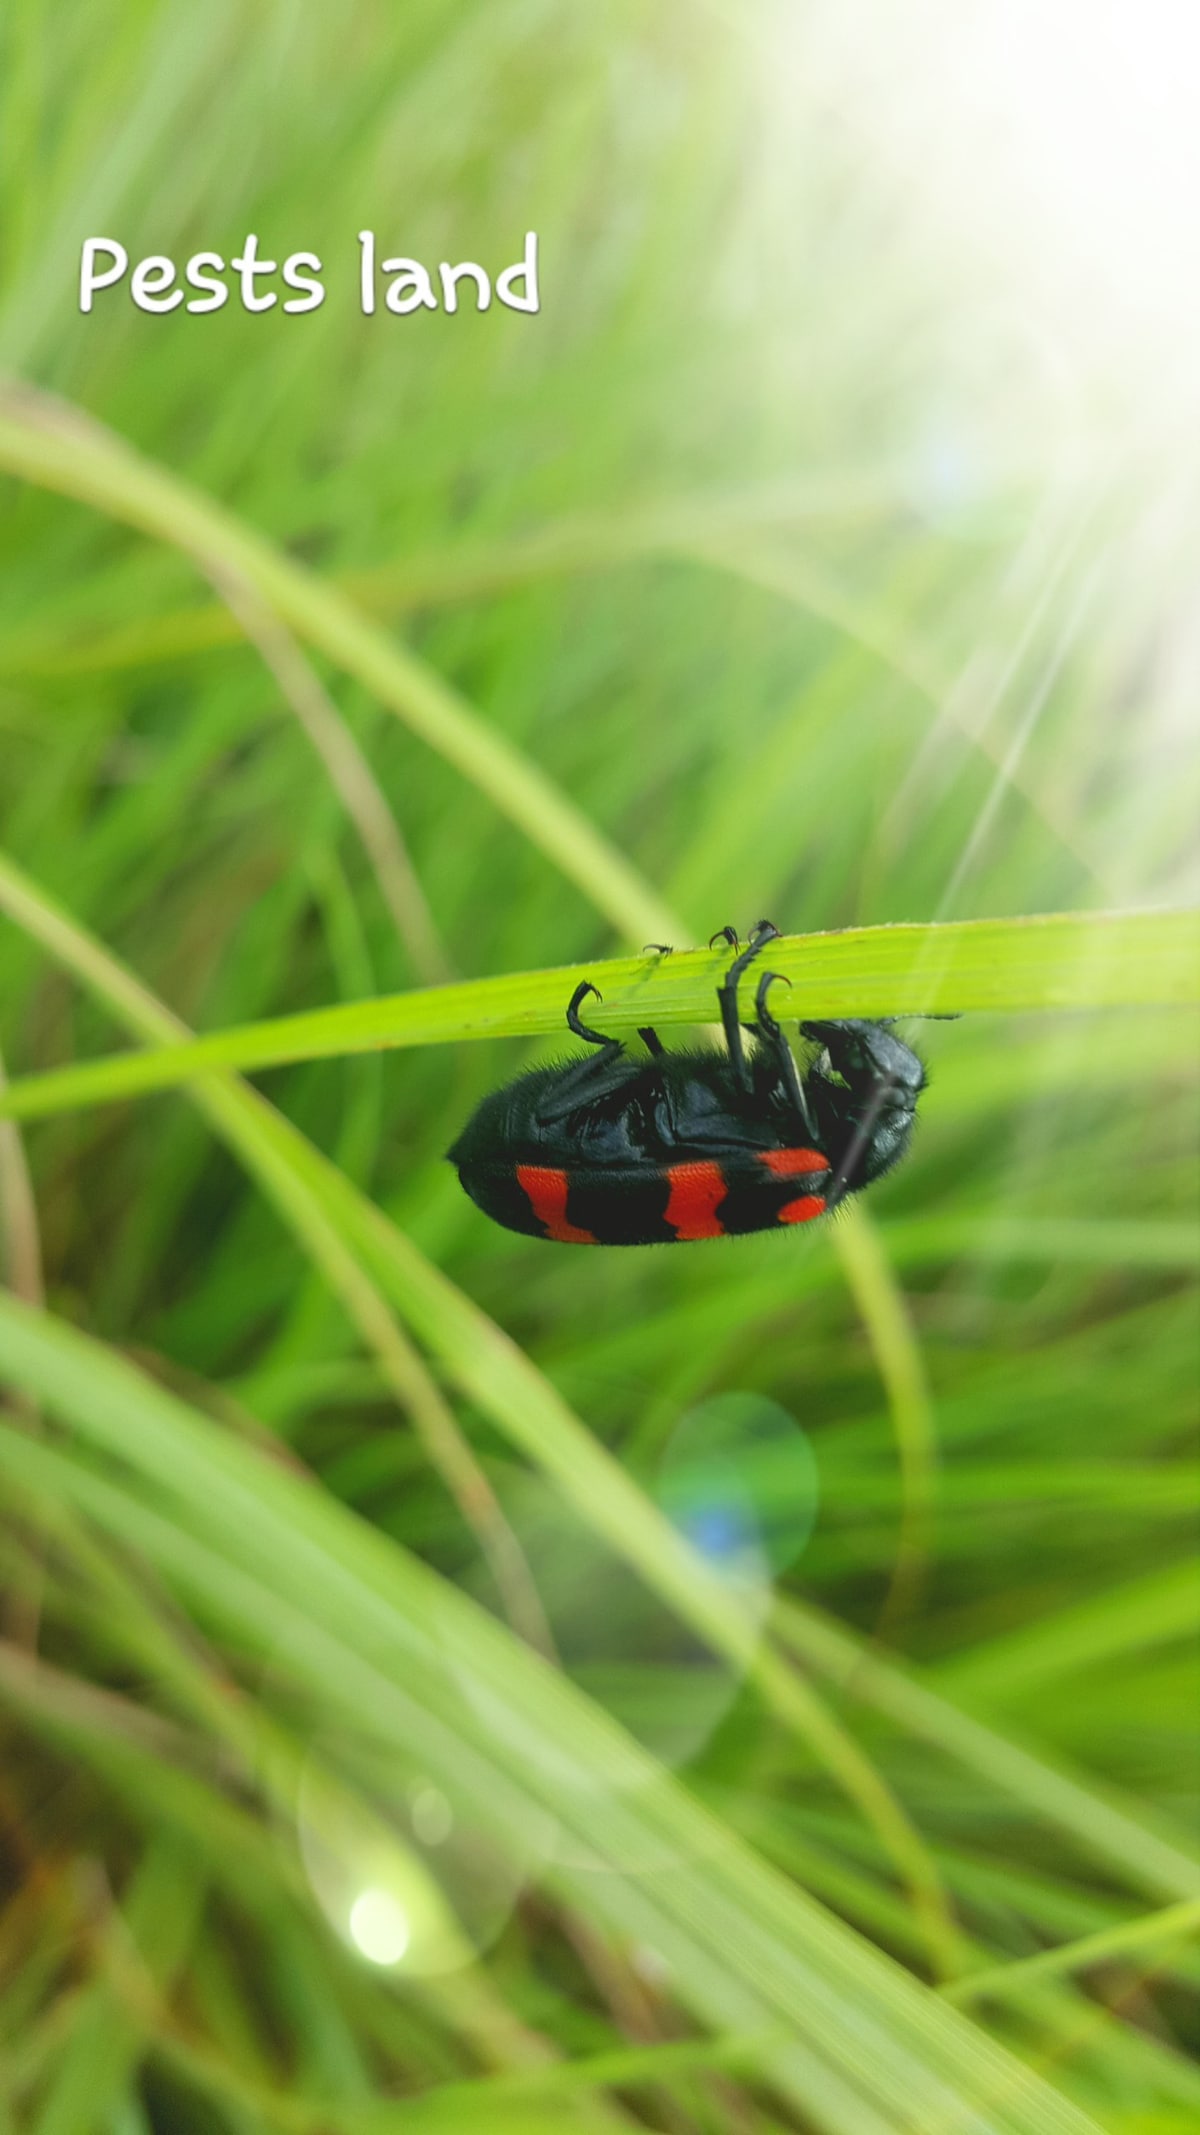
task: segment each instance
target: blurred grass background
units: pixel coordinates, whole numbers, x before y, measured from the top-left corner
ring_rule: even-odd
[[[549,1253],[487,1225],[441,1159],[472,1104],[525,1057],[513,1041],[272,1069],[259,1086],[331,1167],[225,1085],[0,1130],[7,1281],[33,1314],[6,1316],[0,1811],[0,2131],[647,2127],[684,2131],[1085,2129],[1175,2135],[1198,2124],[1196,1911],[1195,1018],[1167,1010],[968,1020],[919,1033],[933,1073],[914,1156],[870,1197],[871,1225],[671,1252]],[[786,929],[1180,903],[1195,895],[1195,348],[1136,253],[1072,251],[1047,196],[1027,218],[1004,127],[972,114],[960,16],[930,5],[899,32],[888,10],[418,0],[405,8],[140,4],[72,11],[16,0],[3,21],[0,364],[81,408],[346,592],[584,812],[694,941],[768,911]],[[388,706],[173,550],[35,484],[4,480],[0,578],[0,1045],[10,1076],[172,1030],[121,984],[117,959],[174,1015],[204,1030],[429,982],[603,957],[641,942]],[[120,292],[77,314],[78,247],[103,231],[142,253],[234,252],[251,228],[269,255],[316,250],[329,291],[318,313],[144,317]],[[503,267],[540,233],[542,312],[360,317],[355,239],[369,224],[386,250]],[[347,732],[396,825],[373,850],[346,807]],[[657,1518],[720,1503],[678,1561]],[[510,1615],[567,1683],[493,1631],[483,1611]],[[1098,218],[1119,131],[1083,171]]]

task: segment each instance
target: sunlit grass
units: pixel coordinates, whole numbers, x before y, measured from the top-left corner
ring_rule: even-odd
[[[109,10],[105,27],[34,2],[2,30],[0,359],[23,379],[0,397],[0,1113],[0,1315],[1,1645],[0,2135],[657,2127],[681,2135],[1181,2135],[1196,2123],[1195,1490],[1195,779],[1182,747],[1193,677],[1194,487],[1165,395],[1125,451],[1108,351],[1067,390],[1017,288],[862,156],[858,103],[836,124],[841,18],[574,10],[522,1],[351,13]],[[498,1232],[463,1197],[443,1153],[482,1092],[556,1037],[574,975],[597,975],[615,1028],[711,1022],[721,954],[690,946],[769,912],[798,1010],[964,1011],[915,1031],[932,1073],[913,1156],[838,1225],[675,1251],[576,1255]],[[344,262],[365,220],[416,256],[508,258],[537,223],[546,300],[539,318],[361,319],[344,272],[310,318],[144,319],[126,303],[73,310],[78,240],[109,228],[136,254],[263,241]],[[770,1539],[737,1572],[671,1523],[678,1483],[732,1393],[786,1428],[723,1445],[717,1467]],[[785,1429],[797,1432],[816,1499],[797,1507]]]

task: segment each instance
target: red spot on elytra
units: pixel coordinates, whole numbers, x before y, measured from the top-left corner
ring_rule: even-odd
[[[669,1167],[666,1172],[670,1193],[664,1216],[666,1224],[674,1229],[678,1240],[683,1241],[723,1235],[723,1226],[715,1213],[728,1188],[720,1165],[713,1162],[695,1162]]]
[[[518,1165],[516,1169],[517,1182],[525,1194],[537,1219],[542,1223],[549,1238],[557,1242],[584,1243],[598,1243],[593,1233],[570,1224],[565,1217],[569,1185],[568,1173],[560,1169]]]
[[[828,1160],[816,1151],[804,1148],[781,1148],[759,1152],[759,1159],[773,1175],[780,1177],[788,1177],[820,1171],[825,1173],[829,1168]]]
[[[810,1195],[801,1197],[786,1204],[779,1210],[777,1220],[784,1224],[802,1223],[820,1216],[825,1212],[826,1202],[823,1196]]]

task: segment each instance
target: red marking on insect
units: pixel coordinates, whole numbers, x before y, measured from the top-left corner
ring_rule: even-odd
[[[826,1208],[825,1196],[810,1195],[799,1198],[784,1205],[778,1212],[777,1220],[784,1224],[802,1223],[823,1215]]]
[[[716,1214],[716,1209],[726,1196],[727,1187],[720,1165],[712,1162],[693,1162],[667,1168],[665,1175],[670,1185],[670,1194],[664,1216],[665,1223],[674,1229],[678,1240],[683,1241],[723,1235],[723,1226]]]
[[[565,1218],[570,1178],[565,1170],[519,1164],[516,1168],[517,1182],[527,1197],[535,1215],[544,1226],[547,1236],[556,1242],[573,1243],[599,1243],[593,1233],[570,1224]]]
[[[759,1159],[773,1175],[780,1177],[787,1177],[820,1171],[825,1173],[829,1168],[829,1160],[817,1152],[806,1148],[783,1148],[767,1150],[759,1153]]]

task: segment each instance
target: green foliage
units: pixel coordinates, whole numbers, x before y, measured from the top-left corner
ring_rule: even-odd
[[[0,361],[21,378],[0,401],[0,1272],[1,2135],[658,2128],[685,2135],[1172,2135],[1196,2123],[1194,1393],[1196,939],[1186,712],[1189,470],[1146,448],[1116,456],[1110,382],[1064,409],[1020,337],[980,366],[990,282],[911,223],[822,105],[817,51],[778,104],[775,18],[532,1],[66,12],[26,0],[0,26]],[[518,1065],[513,1038],[555,1042],[574,978],[595,976],[613,1029],[710,1023],[724,952],[687,946],[769,912],[796,1013],[962,1011],[916,1032],[933,1074],[913,1157],[837,1225],[665,1252],[570,1254],[492,1229],[460,1193],[442,1154],[479,1094]],[[121,298],[74,310],[79,241],[104,229],[140,254],[236,249],[247,231],[327,260],[328,300],[311,316],[146,317]],[[361,318],[353,241],[365,222],[396,252],[506,263],[540,230],[542,313]],[[682,1475],[765,1529],[732,1559],[674,1524]],[[408,1942],[389,1965],[362,1954],[401,1919]],[[726,1415],[783,1418],[717,1449]]]

